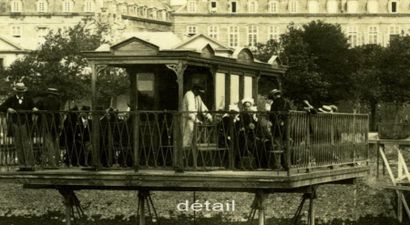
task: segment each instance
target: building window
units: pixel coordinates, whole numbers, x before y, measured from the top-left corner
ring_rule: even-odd
[[[237,11],[237,2],[235,1],[231,1],[230,4],[230,9],[231,13],[236,13]]]
[[[228,38],[228,43],[229,47],[238,47],[239,45],[239,30],[238,26],[231,26],[229,27]]]
[[[210,4],[210,12],[215,13],[217,10],[217,1],[211,1]]]
[[[393,40],[395,38],[399,37],[401,33],[401,28],[399,26],[395,25],[391,25],[389,28],[389,41]]]
[[[189,0],[187,4],[188,4],[187,7],[187,11],[190,12],[196,12],[197,8],[196,1],[194,0]]]
[[[279,28],[278,26],[270,26],[268,29],[268,39],[271,40],[271,39],[274,40],[278,41],[280,37],[280,33]]]
[[[45,0],[38,0],[37,3],[37,12],[43,13],[48,11],[48,2]]]
[[[86,0],[84,3],[84,12],[94,12],[95,8],[94,10],[94,5],[95,5],[93,0]],[[122,11],[124,14],[124,9]]]
[[[39,27],[37,28],[38,38],[41,39],[42,39],[46,37],[48,33],[48,28],[46,27]]]
[[[378,28],[375,26],[371,26],[369,27],[368,40],[368,44],[378,44]]]
[[[258,42],[257,37],[258,39],[258,27],[255,25],[251,25],[249,26],[248,27],[248,46],[251,47],[256,47],[256,46]]]
[[[22,36],[22,29],[20,25],[14,25],[12,26],[11,27],[11,34],[13,37],[17,37],[18,38]]]
[[[218,26],[209,26],[208,29],[208,36],[216,40],[218,39]]]
[[[275,13],[279,12],[279,2],[276,0],[272,0],[274,1],[269,1],[268,6],[268,11],[271,13]]]
[[[347,13],[357,13],[358,9],[358,1],[356,0],[349,0],[347,3]]]
[[[338,13],[338,5],[339,3],[335,0],[328,0],[327,3],[327,12],[330,13]]]
[[[168,11],[164,10],[162,12],[162,20],[167,21],[168,17],[167,12]]]
[[[11,6],[11,12],[22,12],[22,0],[13,0],[10,2]]]
[[[308,3],[308,12],[311,13],[319,13],[319,4],[317,0],[309,0]]]
[[[191,37],[192,36],[197,34],[197,27],[195,26],[187,26],[186,30],[187,34],[187,36]]]
[[[348,29],[347,33],[348,39],[348,41],[351,47],[355,47],[359,45],[358,28],[357,26],[349,26]]]
[[[251,13],[256,13],[258,8],[258,4],[257,1],[253,0],[252,0],[248,2],[248,12]]]
[[[288,8],[290,13],[297,13],[298,9],[298,2],[295,0],[290,0],[289,3]]]
[[[72,12],[73,10],[74,2],[71,0],[64,0],[63,3],[63,12]]]
[[[378,4],[378,0],[369,0],[367,3],[367,9],[368,13],[378,13],[378,8],[379,8]]]
[[[398,2],[396,1],[390,1],[389,4],[389,11],[392,13],[397,13],[398,11]]]

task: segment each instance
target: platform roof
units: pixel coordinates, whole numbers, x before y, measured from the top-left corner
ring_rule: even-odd
[[[137,33],[123,33],[120,41],[111,45],[105,44],[93,51],[84,52],[85,56],[91,61],[97,64],[101,64],[121,66],[126,66],[132,64],[160,64],[177,63],[182,61],[188,64],[196,64],[208,66],[211,65],[257,71],[265,74],[276,75],[284,72],[284,68],[276,63],[267,63],[256,60],[252,52],[246,48],[242,48],[234,49],[227,47],[207,36],[202,34],[195,35],[185,40],[180,39],[178,36],[171,32],[139,32]]]

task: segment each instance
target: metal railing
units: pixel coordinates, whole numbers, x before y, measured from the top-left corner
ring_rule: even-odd
[[[46,168],[89,167],[116,169],[126,168],[143,169],[208,170],[279,170],[306,169],[351,164],[368,159],[367,135],[368,131],[368,116],[356,114],[309,114],[305,112],[274,113],[266,112],[208,112],[212,117],[212,121],[201,119],[195,122],[190,119],[193,112],[155,111],[116,112],[95,111],[91,112],[77,111],[52,112],[41,111],[13,114],[2,114],[0,118],[0,166],[12,166]]]

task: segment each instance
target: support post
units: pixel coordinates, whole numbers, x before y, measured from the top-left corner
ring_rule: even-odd
[[[71,225],[72,212],[73,205],[72,205],[70,200],[66,197],[68,196],[63,196],[64,200],[63,200],[65,208],[65,215],[66,225]]]
[[[65,213],[66,225],[71,225],[71,221],[74,216],[74,215],[75,210],[80,218],[84,217],[84,213],[82,208],[81,207],[79,199],[78,199],[73,190],[69,189],[60,188],[59,190],[58,188],[59,193],[63,196],[63,201],[65,208]]]
[[[253,92],[252,95],[255,101],[256,104],[258,101],[258,96],[259,90],[258,85],[261,74],[260,76],[260,72],[256,75],[258,76],[253,77],[252,81],[253,83],[252,88]]]
[[[166,64],[167,68],[171,69],[176,74],[178,86],[178,111],[177,120],[175,124],[174,135],[174,164],[175,171],[182,172],[184,168],[183,161],[184,150],[183,141],[183,116],[184,118],[182,103],[184,95],[184,73],[187,67],[187,64],[183,62],[179,62],[175,64]]]
[[[147,210],[151,218],[152,222],[157,222],[158,220],[158,215],[153,203],[149,190],[139,190],[138,193],[138,208],[137,213],[139,220],[139,225],[144,225],[146,224],[145,211]]]
[[[258,212],[258,225],[265,225],[265,200],[267,199],[268,195],[268,194],[261,190],[259,190],[255,193],[255,197],[251,206],[251,210],[249,215],[248,218],[248,222],[252,223],[252,219],[253,220],[257,210]]]
[[[309,200],[309,213],[308,224],[311,225],[315,225],[315,219],[314,202],[314,198],[315,198],[314,194],[311,194]]]
[[[138,196],[138,209],[139,221],[139,225],[145,225],[145,201],[146,197],[143,191],[139,191]]]
[[[314,201],[315,198],[316,200],[316,186],[311,186],[309,192],[309,210],[308,221],[308,225],[315,225]]]
[[[137,79],[137,74],[135,70],[128,68],[127,71],[130,81],[130,107],[131,115],[132,126],[131,124],[132,130],[132,139],[133,159],[133,166],[135,171],[139,171],[139,115],[137,110],[138,108],[138,100]]]
[[[91,83],[92,99],[91,103],[92,123],[91,131],[92,145],[91,160],[92,158],[92,165],[96,170],[100,169],[101,165],[100,161],[99,142],[99,136],[100,138],[99,131],[99,122],[98,113],[95,111],[97,107],[97,95],[96,84],[98,72],[97,73],[96,65],[93,61],[91,64],[90,62],[92,72]]]

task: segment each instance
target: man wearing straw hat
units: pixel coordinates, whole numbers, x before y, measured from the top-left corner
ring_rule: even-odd
[[[34,164],[34,156],[32,146],[32,142],[28,128],[32,121],[31,120],[32,115],[30,111],[32,110],[37,111],[32,98],[25,94],[27,90],[27,88],[24,83],[20,82],[14,85],[13,90],[15,94],[9,97],[4,103],[0,105],[0,112],[8,112],[8,122],[11,126],[12,135],[15,137],[14,141],[16,149],[18,160],[19,165],[21,171],[28,170],[33,170]]]

